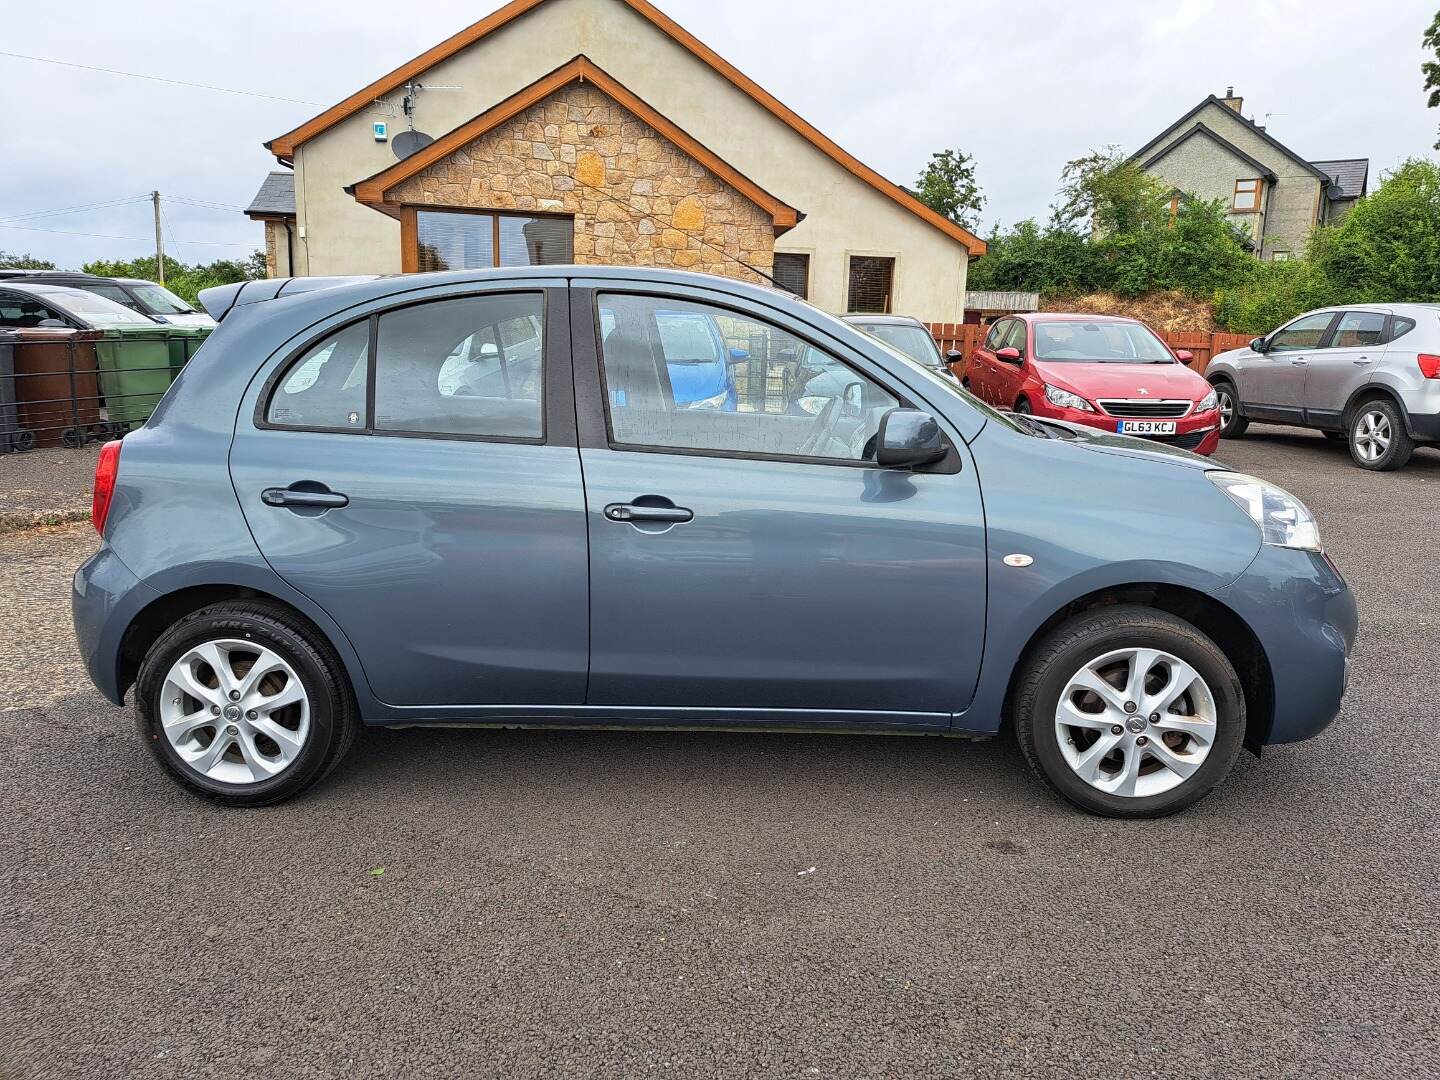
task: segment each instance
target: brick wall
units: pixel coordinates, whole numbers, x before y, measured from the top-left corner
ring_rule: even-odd
[[[410,205],[573,214],[575,225],[575,256],[577,263],[680,267],[749,280],[761,280],[738,264],[737,259],[769,272],[773,265],[774,234],[772,217],[629,111],[592,86],[578,83],[564,88],[389,192],[389,199]]]

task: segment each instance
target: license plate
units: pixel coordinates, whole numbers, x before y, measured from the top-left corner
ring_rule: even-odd
[[[1117,431],[1122,434],[1159,436],[1168,435],[1174,435],[1176,431],[1176,421],[1135,420],[1121,420],[1118,425]]]

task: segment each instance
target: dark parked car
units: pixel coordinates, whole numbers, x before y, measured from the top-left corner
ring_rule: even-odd
[[[198,311],[181,298],[163,286],[143,279],[106,277],[67,271],[0,270],[0,282],[11,281],[77,288],[99,295],[145,315],[155,322],[186,326],[213,327],[215,322],[209,315]]]
[[[949,365],[963,361],[963,354],[953,349],[942,356],[934,337],[924,323],[911,316],[864,314],[854,314],[843,317],[849,322],[922,364],[945,376],[955,377]]]
[[[994,736],[1008,718],[1030,764],[1060,795],[1097,814],[1154,817],[1194,803],[1222,779],[1241,747],[1308,739],[1338,713],[1357,608],[1303,504],[1274,486],[1162,445],[1034,417],[1008,417],[857,329],[776,291],[686,272],[592,267],[525,268],[346,281],[257,282],[207,291],[204,302],[223,321],[144,427],[104,449],[96,474],[94,519],[104,544],[75,576],[74,619],[81,652],[97,687],[117,705],[131,688],[145,743],[175,779],[216,802],[270,804],[312,786],[342,758],[360,724],[798,729]],[[685,408],[672,391],[670,341],[659,320],[679,311],[711,318],[757,362],[797,365],[788,386],[733,411]],[[478,342],[495,346],[483,379],[455,378],[453,360]],[[527,345],[510,354],[526,325],[542,328],[539,371]]]

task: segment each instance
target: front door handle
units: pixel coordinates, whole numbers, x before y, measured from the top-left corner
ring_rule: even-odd
[[[1308,364],[1308,360],[1303,357],[1297,357],[1291,360],[1293,366],[1304,366]]]
[[[1352,363],[1358,366],[1368,365],[1371,361],[1369,357],[1360,357],[1352,360]]]
[[[261,496],[263,502],[267,505],[277,507],[331,508],[341,508],[348,505],[349,500],[346,495],[328,490],[306,490],[293,488],[284,489],[276,488],[266,489]]]
[[[686,523],[692,521],[694,516],[692,511],[684,507],[643,505],[633,504],[612,504],[606,507],[604,512],[607,519],[618,522]]]

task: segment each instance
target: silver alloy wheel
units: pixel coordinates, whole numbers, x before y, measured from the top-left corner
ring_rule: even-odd
[[[1393,435],[1389,418],[1382,410],[1372,409],[1362,414],[1357,420],[1353,429],[1352,441],[1358,455],[1365,461],[1373,463],[1383,457],[1390,447]]]
[[[1056,707],[1056,733],[1061,753],[1073,771],[1090,786],[1112,795],[1139,798],[1161,794],[1181,785],[1202,766],[1217,738],[1217,712],[1214,697],[1205,681],[1193,667],[1163,650],[1129,648],[1107,652],[1084,665],[1067,683]]]
[[[1229,392],[1222,388],[1217,388],[1217,395],[1221,415],[1222,429],[1229,426],[1233,418],[1235,408],[1233,399]]]
[[[215,781],[232,784],[252,784],[271,779],[293,764],[303,750],[310,730],[310,703],[302,682],[292,666],[274,652],[254,642],[236,639],[217,639],[192,647],[171,667],[161,691],[160,722],[170,744],[182,761],[199,773]]]

